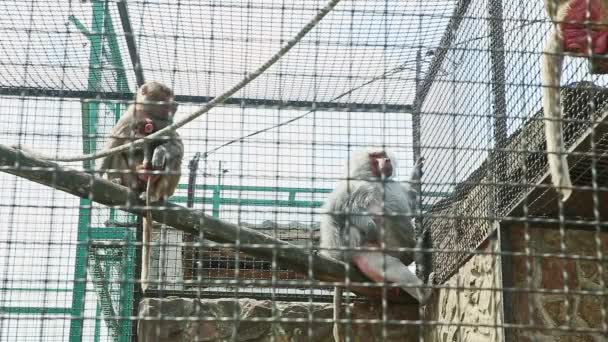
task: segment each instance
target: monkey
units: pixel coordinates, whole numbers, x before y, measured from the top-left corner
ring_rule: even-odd
[[[181,174],[181,167],[184,151],[183,143],[178,133],[170,129],[169,133],[151,141],[147,141],[142,148],[129,150],[107,156],[102,159],[98,172],[114,182],[128,187],[142,199],[146,200],[146,207],[152,202],[168,199],[174,192],[178,185]],[[137,139],[143,138],[170,125],[177,108],[171,88],[159,82],[153,81],[148,81],[139,88],[136,95],[135,103],[131,104],[115,125],[107,142],[102,151],[111,149]],[[149,269],[150,247],[152,228],[151,212],[147,211],[143,223],[141,285],[144,292],[147,287],[147,280]],[[151,174],[147,172],[152,170],[163,172]]]
[[[354,152],[347,165],[347,179],[340,181],[323,206],[320,228],[320,254],[348,263],[352,262],[361,272],[375,282],[398,282],[408,286],[403,289],[424,304],[429,298],[430,290],[421,290],[424,284],[406,265],[413,263],[415,255],[412,251],[364,251],[356,249],[361,246],[395,248],[402,247],[416,248],[416,240],[413,219],[417,208],[418,193],[412,186],[401,184],[393,179],[393,172],[396,166],[394,156],[384,149],[371,147]],[[334,323],[333,334],[336,341],[342,341],[338,322],[342,299],[342,287],[334,287]],[[421,180],[423,159],[419,159],[410,178],[410,184]],[[429,275],[429,284],[434,283],[434,274]],[[347,247],[346,251],[336,250],[340,247]]]
[[[608,23],[606,19],[608,15],[608,0],[544,0],[545,11],[553,23],[552,31],[547,39],[543,50],[541,66],[542,102],[545,121],[545,135],[547,146],[549,169],[553,185],[557,188],[563,202],[567,201],[572,192],[572,186],[566,154],[563,130],[561,123],[562,113],[560,94],[560,86],[564,56],[564,52],[574,53],[574,56],[591,57],[592,64],[600,65],[601,61],[588,54],[605,55],[608,51]],[[608,69],[592,68],[593,73],[607,73]]]

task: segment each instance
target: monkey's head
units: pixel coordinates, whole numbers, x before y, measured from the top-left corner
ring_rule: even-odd
[[[370,148],[355,152],[350,161],[348,170],[349,178],[360,179],[373,178],[384,179],[388,179],[392,177],[395,169],[395,159],[391,153],[381,148]]]
[[[164,128],[168,126],[172,123],[173,117],[177,109],[177,104],[174,100],[174,94],[172,89],[162,83],[155,81],[148,81],[141,86],[138,90],[136,97],[135,109],[134,113],[135,119],[135,130],[142,135],[147,135]]]

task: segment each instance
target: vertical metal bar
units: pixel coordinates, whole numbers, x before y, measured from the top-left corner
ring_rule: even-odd
[[[75,267],[72,297],[72,315],[70,325],[70,342],[82,341],[87,275],[89,229],[91,221],[91,201],[87,199],[80,199],[80,206]],[[104,17],[104,3],[100,1],[92,1],[92,26],[90,38],[90,54],[88,84],[88,91],[97,91],[101,78],[101,62],[103,50],[103,44],[102,40]],[[97,120],[99,104],[95,102],[82,102],[83,153],[87,154],[96,151],[95,134],[97,130]],[[84,170],[92,170],[94,166],[94,161],[83,161]]]
[[[221,191],[222,169],[221,165],[222,163],[223,162],[219,161],[218,172],[218,180],[216,188],[214,189],[213,200],[212,216],[215,218],[219,218],[220,203]]]
[[[134,249],[135,253],[134,264],[135,265],[133,275],[131,278],[133,280],[133,299],[132,316],[137,317],[139,316],[139,304],[141,300],[145,295],[142,290],[141,284],[137,280],[141,279],[142,246],[142,245],[138,243]],[[143,239],[143,217],[138,215],[137,226],[136,241],[140,243]],[[131,329],[131,342],[137,342],[138,339],[137,336],[138,331],[137,330],[138,324],[132,324]]]
[[[420,106],[416,106],[413,108],[412,117],[413,153],[414,161],[418,160],[421,155],[421,120],[420,115],[422,102]],[[421,81],[421,47],[419,47],[416,56],[415,93],[418,94],[419,89]]]
[[[99,302],[97,302],[96,306],[95,323],[94,338],[94,342],[100,342],[101,328],[101,318],[100,318],[102,314],[101,306]]]
[[[506,152],[501,150],[505,146],[507,139],[507,132],[505,76],[504,37],[502,0],[489,0],[488,5],[490,40],[490,51],[493,99],[494,131],[494,149],[489,158],[493,166],[488,169],[495,184],[491,190],[493,194],[492,199],[493,203],[490,207],[490,217],[496,217],[502,214],[499,210],[501,206],[504,185],[502,185],[506,180]],[[511,259],[501,253],[510,251],[511,236],[508,229],[502,229],[499,222],[496,222],[501,263],[501,282],[503,301],[511,300],[511,293],[504,290],[508,286],[512,286],[512,270],[510,265]],[[510,305],[502,305],[504,323],[511,323],[511,316]],[[503,328],[503,336],[508,337],[508,329]]]
[[[116,33],[114,29],[113,22],[110,14],[108,13],[105,19],[105,23],[106,37],[108,42],[110,57],[110,61],[115,69],[117,74],[116,83],[117,91],[121,93],[130,93],[127,77],[118,42]],[[125,106],[121,103],[107,104],[113,106],[113,110],[116,122],[119,119]],[[112,220],[116,220],[116,209],[110,209],[110,216]]]
[[[137,266],[136,257],[136,238],[132,233],[132,229],[125,229],[125,233],[124,240],[127,242],[122,250],[122,257],[120,261],[123,276],[120,283],[120,307],[119,314],[122,319],[119,325],[121,327],[120,338],[120,342],[128,342],[131,338],[131,334],[133,330],[137,326],[136,322],[132,322],[127,317],[131,315],[137,317],[138,313],[139,303],[135,301],[134,291],[135,285],[135,269]]]
[[[464,16],[470,4],[471,0],[459,0],[455,7],[454,11],[439,44],[426,76],[417,91],[415,99],[414,108],[421,108],[428,94],[429,90],[442,66],[448,51],[449,50]]]
[[[105,19],[106,32],[106,36],[109,48],[110,56],[110,60],[112,64],[115,69],[117,76],[116,87],[117,85],[117,91],[123,93],[128,93],[129,91],[128,81],[118,42],[117,39],[117,35],[114,29],[113,22],[110,14],[109,13]],[[117,105],[119,108],[120,106],[118,103]],[[120,113],[117,114],[120,116]]]
[[[195,248],[191,245],[195,240],[193,234],[184,233],[182,236],[182,241],[184,244],[182,250],[183,280],[194,280],[194,260],[198,260],[197,254]],[[200,157],[200,153],[197,152],[188,164],[189,171],[186,206],[189,208],[193,208],[196,186],[196,176]]]
[[[134,278],[136,263],[133,262],[135,251],[133,243],[137,243],[139,240],[131,239],[131,231],[127,229],[126,234],[127,247],[121,261],[123,270],[119,285],[120,293],[119,310],[121,318],[131,315],[137,318],[139,305],[139,299],[134,294]],[[109,48],[110,60],[116,72],[116,87],[118,92],[123,93],[130,93],[127,77],[111,15],[106,7],[107,12],[104,23],[106,36]],[[119,324],[120,328],[119,337],[119,341],[126,342],[130,340],[130,334],[132,330],[132,325],[136,326],[135,322],[131,322],[128,318],[122,318]],[[121,103],[113,104],[113,110],[116,122],[119,119],[125,106]],[[115,216],[115,212],[113,209],[110,215]],[[111,273],[105,273],[109,276]]]
[[[140,58],[138,53],[131,23],[129,17],[127,5],[126,1],[122,0],[117,2],[118,9],[121,20],[122,27],[125,34],[125,38],[127,46],[136,77],[137,85],[140,86],[143,84],[145,79],[144,76]]]
[[[504,147],[507,137],[506,107],[505,72],[504,49],[504,38],[502,10],[502,0],[489,0],[490,31],[491,39],[490,53],[492,68],[493,107],[494,121],[494,137],[495,149]]]

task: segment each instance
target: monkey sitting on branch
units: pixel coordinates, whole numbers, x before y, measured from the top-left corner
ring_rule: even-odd
[[[590,58],[592,73],[599,74],[608,74],[608,59],[604,59],[608,51],[608,0],[544,0],[545,9],[553,24],[553,29],[545,44],[541,66],[542,97],[549,168],[553,184],[561,195],[561,200],[566,201],[572,193],[572,189],[561,121],[562,113],[560,94],[560,89],[564,52],[568,52],[578,57],[586,57]]]
[[[102,161],[99,172],[106,175],[109,180],[130,188],[136,194],[146,201],[146,207],[152,202],[168,199],[174,192],[178,185],[181,173],[181,166],[184,150],[182,141],[178,133],[173,129],[167,134],[144,143],[143,148],[132,149],[107,156]],[[138,90],[135,101],[115,125],[103,150],[107,150],[147,136],[168,126],[173,122],[173,117],[177,109],[177,105],[174,101],[174,92],[167,86],[157,81],[149,81],[142,85]],[[147,279],[149,270],[150,246],[152,227],[152,220],[149,210],[143,222],[141,285],[144,292],[147,287]]]
[[[347,179],[339,182],[336,188],[330,195],[323,208],[320,230],[320,248],[322,254],[348,263],[352,262],[360,271],[372,280],[379,283],[392,282],[402,285],[404,290],[422,303],[426,303],[431,293],[431,289],[422,289],[426,285],[406,266],[414,262],[414,251],[384,250],[392,248],[416,248],[416,240],[413,221],[418,201],[418,193],[409,185],[401,184],[393,179],[393,173],[395,166],[395,158],[383,149],[368,148],[354,153],[347,166]],[[338,323],[342,300],[342,287],[336,287],[334,293],[334,339],[341,342],[341,335]],[[411,177],[410,183],[419,183],[422,173],[422,159],[417,162]],[[379,247],[378,251],[362,250],[361,247]],[[429,284],[433,285],[434,273],[429,278]],[[391,288],[398,292],[400,288]]]

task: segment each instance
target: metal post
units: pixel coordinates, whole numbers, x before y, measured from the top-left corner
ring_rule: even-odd
[[[218,180],[216,188],[214,189],[213,200],[212,216],[215,218],[219,218],[220,199],[221,195],[221,190],[222,170],[222,166],[221,168],[222,163],[223,162],[219,161],[218,170]]]
[[[82,341],[87,277],[88,251],[89,231],[91,220],[91,200],[81,198],[77,239],[77,245],[72,296],[72,315],[70,325],[70,342]],[[90,61],[88,83],[88,90],[96,90],[101,80],[101,65],[103,50],[103,43],[102,38],[104,26],[104,3],[100,1],[92,1],[92,25],[90,38]],[[82,102],[83,153],[87,154],[96,151],[96,142],[95,137],[97,130],[97,122],[99,103],[95,102]],[[94,166],[94,161],[83,161],[84,170],[92,170]]]
[[[497,217],[501,214],[500,209],[502,203],[503,185],[498,185],[506,182],[506,152],[502,151],[507,141],[506,103],[505,76],[504,41],[503,16],[502,0],[489,0],[488,4],[490,37],[490,50],[493,98],[494,132],[494,148],[489,157],[492,166],[488,168],[490,178],[496,183],[492,188],[492,204],[488,213],[490,217]],[[500,222],[495,222],[500,251],[509,250],[510,235],[508,229],[501,229]],[[510,265],[504,261],[511,261],[506,257],[501,255],[502,273],[502,284],[497,284],[504,289],[510,285],[511,274]],[[503,305],[503,315],[505,324],[512,322],[511,318],[510,305]],[[503,302],[509,302],[511,292],[502,290]],[[508,329],[503,328],[503,333],[507,341],[510,333]]]
[[[182,241],[184,244],[182,250],[183,280],[194,280],[194,260],[199,260],[194,246],[188,246],[195,241],[194,235],[185,233],[182,236]],[[189,208],[193,208],[196,186],[196,179],[198,166],[200,157],[200,153],[197,152],[189,163],[189,173],[187,189],[187,195],[186,206]]]
[[[421,120],[420,116],[422,103],[415,102],[416,104],[413,109],[412,118],[412,124],[413,146],[413,153],[414,161],[418,160],[421,155]],[[421,47],[419,47],[416,56],[416,63],[415,86],[415,93],[418,94],[421,81],[421,64],[422,60],[421,53]]]
[[[145,295],[142,290],[141,283],[134,280],[141,280],[142,249],[142,244],[137,244],[135,248],[135,257],[133,277],[134,282],[133,291],[133,301],[132,314],[135,318],[139,316],[139,304],[141,300]],[[138,215],[137,227],[136,240],[134,241],[139,242],[143,241],[143,217]],[[134,323],[131,327],[131,342],[137,342],[137,330],[138,324]]]

